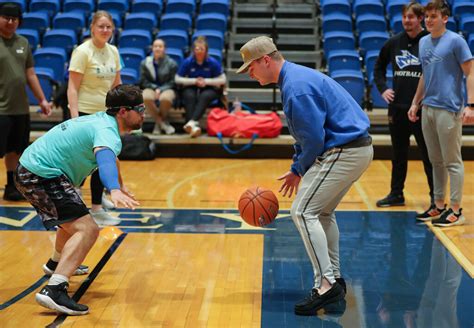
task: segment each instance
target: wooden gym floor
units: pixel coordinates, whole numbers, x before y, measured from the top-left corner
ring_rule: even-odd
[[[238,197],[247,187],[259,185],[277,191],[281,184],[275,179],[288,170],[290,160],[167,159],[144,162],[122,162],[122,171],[126,184],[136,195],[142,206],[135,211],[117,210],[110,213],[121,220],[120,226],[103,228],[96,244],[84,262],[91,270],[90,275],[71,278],[70,294],[92,308],[90,314],[80,317],[64,317],[35,304],[34,295],[47,280],[40,268],[50,255],[55,233],[45,231],[34,211],[27,203],[0,202],[0,327],[312,327],[316,326],[343,327],[472,327],[474,323],[474,265],[474,186],[474,162],[465,162],[464,213],[467,220],[464,226],[441,229],[426,225],[415,225],[414,212],[426,209],[429,199],[426,181],[420,161],[410,161],[405,191],[406,206],[381,210],[375,207],[376,200],[386,195],[389,189],[391,162],[375,160],[369,169],[344,198],[338,209],[338,220],[341,236],[341,267],[349,288],[345,304],[337,304],[339,312],[320,311],[315,317],[298,317],[293,314],[293,304],[311,289],[312,270],[300,239],[289,217],[290,199],[280,197],[280,216],[268,229],[253,228],[241,222],[236,209]],[[88,188],[83,188],[86,202],[90,201]],[[0,186],[6,184],[3,172],[0,177]],[[0,172],[6,171],[1,162]]]

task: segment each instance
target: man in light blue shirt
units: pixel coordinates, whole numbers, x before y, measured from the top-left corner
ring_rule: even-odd
[[[445,28],[449,17],[449,7],[445,2],[436,0],[427,4],[425,8],[425,20],[426,28],[431,33],[421,39],[419,53],[422,66],[422,76],[419,81],[418,87],[408,114],[410,120],[415,123],[418,119],[417,114],[421,103],[423,107],[422,128],[429,155],[433,168],[434,202],[426,212],[416,217],[421,221],[432,221],[433,225],[443,227],[463,224],[465,219],[462,213],[461,203],[464,179],[464,168],[461,153],[462,123],[474,123],[474,76],[472,60],[472,55],[465,40],[458,34]],[[445,198],[448,175],[450,180],[450,207],[446,209]],[[463,101],[463,75],[466,76],[467,94],[467,105]]]

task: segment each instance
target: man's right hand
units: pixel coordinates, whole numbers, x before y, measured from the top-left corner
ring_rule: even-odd
[[[391,103],[394,99],[395,94],[393,89],[389,88],[388,88],[381,94],[382,98],[388,103]]]

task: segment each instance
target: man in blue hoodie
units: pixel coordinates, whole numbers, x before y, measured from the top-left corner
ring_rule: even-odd
[[[247,42],[240,50],[244,62],[237,72],[242,73],[248,72],[250,77],[256,80],[262,85],[276,82],[280,86],[283,108],[287,119],[289,131],[296,141],[294,145],[295,152],[290,170],[279,178],[283,183],[280,189],[284,196],[296,195],[291,210],[291,216],[302,238],[314,270],[314,285],[308,297],[295,304],[295,313],[299,315],[315,315],[317,310],[344,299],[345,295],[345,283],[341,276],[339,262],[339,232],[335,216],[335,209],[345,194],[368,167],[373,157],[373,149],[368,131],[370,124],[368,117],[348,92],[339,84],[327,76],[315,70],[286,61],[277,49],[271,38],[260,36]]]

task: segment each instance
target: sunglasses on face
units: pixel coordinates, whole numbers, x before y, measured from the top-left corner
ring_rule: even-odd
[[[132,110],[140,114],[144,112],[145,112],[145,106],[143,105],[138,105],[134,106],[125,106],[111,107],[111,109],[117,110],[117,111],[121,109],[119,108],[124,108],[128,110]]]

